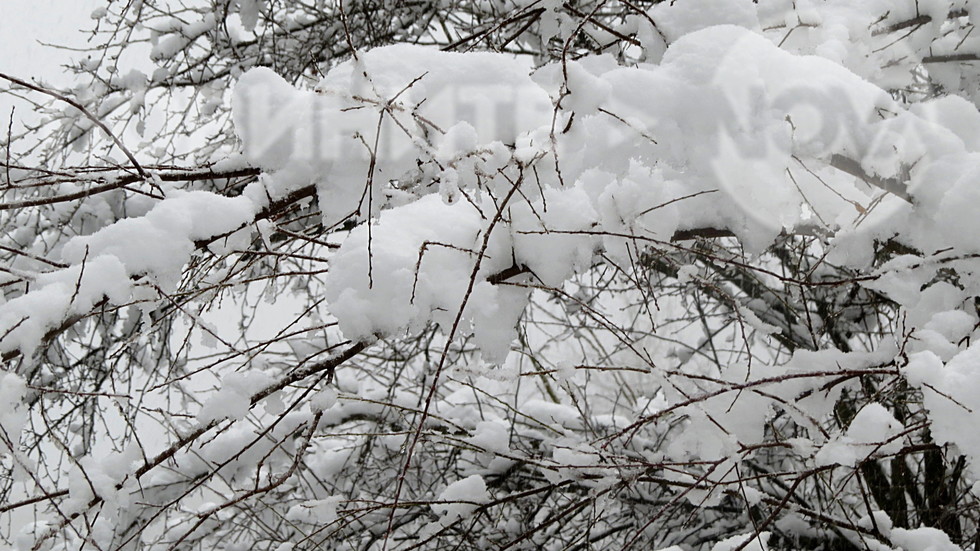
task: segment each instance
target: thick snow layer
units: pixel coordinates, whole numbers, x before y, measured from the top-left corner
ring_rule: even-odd
[[[489,502],[491,498],[484,480],[481,475],[471,475],[471,476],[458,480],[450,484],[442,491],[437,499],[440,502],[432,503],[431,507],[436,514],[440,516],[440,522],[447,525],[459,519],[468,517],[482,505]]]
[[[343,500],[343,496],[332,496],[324,499],[306,501],[290,508],[287,512],[285,517],[288,521],[301,523],[318,526],[318,527],[330,525],[338,518],[337,511],[338,506]]]
[[[884,87],[898,81],[885,62],[915,63],[918,35],[909,38],[910,52],[878,51],[874,29],[919,13],[933,16],[933,34],[952,4],[922,0],[920,12],[897,8],[879,22],[870,17],[885,1],[806,3],[758,6],[750,1],[691,0],[656,4],[648,13],[655,29],[639,18],[629,20],[653,62],[620,67],[612,56],[588,56],[535,69],[510,55],[448,52],[404,44],[366,51],[332,69],[313,91],[301,91],[265,67],[245,72],[234,91],[233,118],[247,161],[265,172],[236,199],[200,192],[171,193],[160,203],[131,201],[139,214],[67,243],[60,252],[68,267],[33,276],[29,292],[0,304],[0,351],[32,352],[67,319],[87,314],[104,299],[115,306],[174,290],[185,266],[206,240],[214,253],[247,245],[255,215],[272,200],[313,185],[324,225],[351,224],[339,249],[328,253],[323,298],[346,338],[363,341],[421,330],[430,323],[478,348],[489,363],[505,363],[533,286],[563,296],[568,279],[600,262],[631,267],[641,247],[677,247],[687,229],[731,231],[751,257],[784,231],[814,235],[827,247],[826,263],[862,270],[874,259],[877,245],[900,232],[907,245],[936,255],[895,257],[865,285],[895,301],[908,336],[905,379],[922,392],[936,442],[957,445],[975,466],[980,457],[980,437],[961,428],[980,424],[980,345],[968,346],[977,322],[969,300],[980,291],[970,282],[936,282],[938,266],[961,266],[979,251],[980,112],[967,100],[949,96],[904,108]],[[636,415],[672,414],[684,430],[657,451],[675,461],[715,460],[733,468],[740,454],[767,438],[766,424],[778,410],[811,434],[788,442],[818,465],[856,466],[867,458],[899,451],[904,428],[882,404],[865,405],[843,433],[826,434],[825,422],[848,381],[825,388],[829,374],[886,365],[902,355],[890,340],[871,354],[799,350],[782,366],[727,363],[721,372],[696,373],[689,384],[642,390],[655,398],[636,408]],[[511,453],[510,440],[521,423],[557,433],[628,426],[632,420],[533,395],[520,402],[520,424],[477,415],[453,395],[434,402],[469,431],[466,451],[484,458]],[[382,399],[417,410],[411,396],[359,388],[363,403],[324,389],[309,401],[324,427],[383,413]],[[250,395],[272,381],[263,371],[229,375],[198,411],[197,421],[241,420],[251,411]],[[432,508],[447,523],[466,516],[491,499],[482,477],[477,474],[448,485]],[[231,429],[181,457],[195,473],[229,457],[254,434],[233,423]],[[594,449],[571,439],[552,445],[549,479],[575,477],[600,461]],[[215,25],[213,17],[201,23],[167,22],[156,30],[153,56],[172,54]],[[24,381],[5,373],[0,383],[0,427],[15,435],[23,426]],[[785,329],[764,300],[732,301],[743,325],[763,339]],[[298,522],[335,521],[338,497],[293,506],[286,518]],[[895,531],[891,540],[907,549],[945,549],[948,542],[926,529]],[[103,471],[89,487],[76,483],[70,493],[78,505],[97,495],[110,498],[117,480]],[[340,472],[349,455],[335,450],[312,466],[326,477]],[[239,1],[238,14],[246,31],[255,29],[264,2]],[[151,79],[136,71],[113,81],[135,93],[134,109]],[[227,466],[231,478],[270,450],[257,448]],[[680,267],[677,282],[694,285],[710,278],[694,265]],[[570,362],[554,374],[564,390],[575,388],[576,371]],[[743,534],[716,544],[715,551],[731,550],[751,536]],[[549,14],[544,19],[558,37],[569,33],[564,22]],[[259,221],[257,234],[270,245],[274,222]],[[289,416],[277,430],[294,430],[309,419]],[[392,451],[401,449],[403,436],[386,436],[380,441]],[[692,490],[691,502],[721,498]],[[784,330],[804,338],[809,330],[798,324]],[[766,549],[766,533],[746,548]],[[720,482],[734,481],[733,471],[723,471]],[[282,408],[272,398],[268,412]],[[749,488],[750,502],[762,496]]]
[[[757,32],[760,28],[756,7],[750,0],[688,0],[690,1],[657,4],[649,13],[668,40],[672,42],[685,35],[701,29],[727,24],[740,26]]]
[[[73,239],[63,248],[62,257],[67,263],[80,264],[86,255],[90,257],[113,256],[133,275],[151,275],[163,288],[172,289],[195,247],[195,242],[230,233],[250,223],[255,214],[255,208],[251,201],[244,197],[229,198],[207,192],[175,192],[142,217],[122,220],[91,235]]]
[[[356,227],[333,258],[326,283],[326,296],[345,336],[357,339],[368,338],[376,334],[393,334],[407,327],[420,328],[429,320],[434,320],[448,332],[464,300],[483,241],[488,222],[476,208],[465,201],[448,206],[438,195],[430,195],[403,207],[384,212],[376,225]],[[515,336],[514,327],[527,299],[527,291],[490,284],[486,278],[511,266],[510,239],[505,230],[499,228],[491,236],[466,305],[463,331],[474,333],[486,354],[501,360]],[[493,213],[493,204],[487,203],[483,212]]]
[[[871,11],[842,5],[819,16],[801,5],[783,24],[820,25],[815,35],[784,50],[760,33],[760,17],[770,17],[749,2],[728,3],[702,0],[656,6],[649,14],[662,26],[670,44],[659,63],[619,68],[608,55],[533,69],[503,54],[450,54],[407,45],[373,49],[332,70],[311,93],[297,90],[268,69],[256,68],[242,76],[235,92],[234,119],[248,159],[269,174],[245,192],[248,197],[280,197],[300,186],[315,184],[326,225],[352,217],[375,221],[354,230],[330,264],[327,299],[346,336],[357,339],[418,328],[432,320],[448,330],[463,304],[477,252],[502,196],[518,182],[522,192],[504,209],[472,286],[459,334],[473,334],[488,359],[503,359],[527,294],[487,280],[512,265],[526,269],[534,283],[556,286],[592,263],[598,250],[617,263],[630,264],[636,244],[625,236],[665,241],[684,228],[724,227],[734,232],[749,252],[762,251],[782,230],[818,227],[832,235],[828,260],[859,267],[870,261],[874,243],[908,227],[916,229],[909,239],[926,251],[952,244],[970,252],[978,247],[956,221],[967,219],[980,159],[969,154],[980,142],[967,121],[980,117],[973,107],[957,99],[935,100],[906,112],[876,82],[857,76],[835,52],[837,42]],[[865,181],[908,178],[921,210]],[[503,168],[513,162],[534,167],[534,185],[516,171]],[[420,182],[409,191],[383,193],[387,185],[403,180]],[[777,327],[748,310],[747,320],[765,333]],[[903,291],[884,274],[875,287],[889,295]]]
[[[922,390],[923,403],[928,412],[932,437],[938,444],[955,444],[970,460],[970,464],[975,473],[980,462],[980,432],[963,428],[980,426],[980,345],[974,344],[957,354],[946,365],[930,350],[910,355],[908,365],[903,368],[903,373],[910,384]]]
[[[782,229],[811,223],[805,212],[845,228],[872,199],[851,175],[828,167],[832,155],[851,155],[870,173],[891,176],[928,155],[960,151],[963,142],[935,123],[915,130],[935,134],[928,143],[897,144],[903,130],[921,123],[914,113],[893,121],[878,121],[877,112],[899,109],[884,90],[826,59],[791,55],[743,27],[717,26],[688,33],[674,41],[659,64],[617,69],[602,63],[572,63],[568,69],[569,109],[580,115],[557,139],[556,151],[563,163],[563,191],[545,179],[541,191],[529,190],[508,212],[513,244],[498,238],[483,267],[507,268],[509,258],[530,270],[538,281],[554,286],[589,264],[598,244],[614,259],[629,261],[628,240],[607,235],[632,234],[665,240],[682,227],[722,225],[734,230],[748,246],[762,248]],[[490,53],[460,57],[404,46],[373,51],[331,72],[313,93],[298,92],[267,70],[257,69],[244,76],[237,90],[236,122],[251,160],[273,172],[270,191],[274,197],[300,183],[316,182],[327,221],[363,210],[367,197],[381,197],[364,184],[398,177],[423,158],[456,159],[483,143],[518,140],[518,130],[485,93],[468,94],[466,103],[443,95],[447,86],[484,88],[490,76],[541,108],[519,119],[526,138],[547,124],[543,116],[550,76],[532,82],[525,67]],[[461,304],[460,282],[466,282],[480,234],[494,208],[485,202],[453,208],[424,197],[384,214],[369,235],[363,226],[354,232],[332,265],[329,296],[335,313],[349,337],[391,333],[434,317],[449,321]],[[364,99],[384,97],[398,95],[404,110],[431,95],[422,106],[440,105],[425,118],[448,132],[439,139],[428,141],[400,132],[411,154],[400,160],[395,149],[377,157],[378,179],[371,177],[370,156],[346,155],[342,168],[329,151],[306,159],[297,143],[320,135],[322,143],[348,139],[338,128],[350,128],[368,137],[377,124],[398,114],[381,116]],[[466,171],[438,171],[439,191],[451,202],[463,202],[456,191],[475,184],[463,181]],[[474,311],[488,312],[500,293],[480,280],[474,290]],[[859,231],[867,243],[890,228],[866,224]],[[469,117],[464,105],[484,114],[496,112],[496,118]],[[309,115],[318,109],[337,114],[321,119]],[[256,98],[262,98],[268,109],[255,115]],[[504,333],[488,339],[502,348]],[[492,174],[485,185],[501,191]],[[511,320],[520,309],[503,308]],[[417,129],[418,119],[402,124]],[[687,202],[675,199],[701,193]],[[576,98],[575,88],[589,92]],[[594,147],[599,139],[610,147]],[[600,107],[616,117],[595,111]]]
[[[114,304],[124,304],[129,301],[132,290],[128,269],[115,256],[102,256],[87,259],[74,266],[40,275],[32,292],[10,300],[0,307],[0,332],[5,336],[0,342],[0,352],[19,350],[29,355],[39,346],[48,333],[73,315],[87,313],[105,296]]]
[[[238,12],[242,26],[245,30],[250,32],[255,29],[258,19],[260,11],[264,8],[265,0],[240,0]]]
[[[239,420],[243,419],[251,407],[250,397],[255,391],[267,387],[273,380],[272,376],[258,371],[251,372],[233,373],[223,376],[221,389],[212,395],[202,407],[197,416],[198,421],[206,424],[212,421],[228,418]]]
[[[481,421],[476,426],[472,436],[467,439],[467,443],[490,453],[507,453],[510,449],[510,430],[506,423],[502,421]]]
[[[838,464],[845,466],[853,466],[869,457],[894,453],[901,449],[903,443],[899,437],[903,427],[881,404],[873,403],[863,407],[852,420],[845,433],[824,445],[816,454],[815,461],[818,466]]]
[[[953,544],[948,535],[938,529],[930,527],[922,527],[914,529],[893,528],[889,536],[893,544],[899,547],[905,551],[960,551],[961,547]]]

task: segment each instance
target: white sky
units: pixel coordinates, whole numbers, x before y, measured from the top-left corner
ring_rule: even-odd
[[[98,6],[104,4],[106,0],[0,0],[0,71],[21,78],[30,79],[39,77],[53,84],[65,84],[67,80],[60,66],[66,63],[79,54],[44,46],[40,42],[77,46],[83,46],[86,36],[79,29],[90,29],[92,25],[90,14]],[[5,128],[14,102],[0,95],[0,120]],[[15,118],[21,119],[30,116],[28,104],[17,101]]]

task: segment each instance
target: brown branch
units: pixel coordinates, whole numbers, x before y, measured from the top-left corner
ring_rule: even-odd
[[[60,203],[84,198],[93,195],[121,188],[140,181],[144,178],[156,176],[162,181],[173,182],[236,178],[241,177],[256,176],[261,172],[259,168],[248,167],[224,171],[216,171],[209,169],[182,171],[170,171],[147,175],[141,178],[131,174],[123,175],[108,183],[77,192],[51,197],[32,199],[11,203],[0,203],[0,211]]]
[[[27,506],[44,501],[54,500],[69,495],[69,490],[61,490],[26,499],[21,501],[0,506],[0,513],[4,513],[21,507]]]
[[[923,63],[934,63],[957,62],[980,61],[980,54],[970,53],[963,54],[933,55],[924,57],[922,60]]]
[[[922,26],[932,22],[933,18],[929,15],[920,15],[914,18],[902,21],[872,32],[873,36],[891,33],[912,27]],[[969,15],[965,10],[953,10],[948,14],[947,19],[953,19]]]

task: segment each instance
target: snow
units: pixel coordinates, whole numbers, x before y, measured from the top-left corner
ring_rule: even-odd
[[[571,61],[566,64],[565,69],[567,76],[567,81],[566,85],[569,96],[564,100],[563,105],[567,110],[575,112],[581,115],[592,114],[601,106],[605,104],[612,92],[612,88],[610,84],[598,76],[592,74],[580,63]]]
[[[84,251],[80,262],[76,266],[44,274],[38,277],[33,291],[10,300],[0,306],[0,332],[5,336],[0,342],[0,352],[19,350],[28,355],[32,355],[49,331],[61,324],[66,318],[74,314],[87,312],[106,295],[114,304],[125,304],[129,299],[132,292],[126,269],[119,260],[110,256],[86,259]]]
[[[560,404],[538,399],[530,399],[523,403],[521,407],[521,412],[522,416],[536,423],[540,423],[549,426],[576,428],[580,427],[582,423],[581,415],[573,406],[565,404]]]
[[[833,465],[853,466],[872,456],[896,453],[902,448],[903,443],[899,436],[904,427],[881,404],[872,403],[865,406],[857,413],[844,434],[825,444],[816,454],[815,461],[818,466]]]
[[[677,274],[678,283],[685,284],[694,281],[700,270],[696,265],[690,264],[679,267]]]
[[[872,512],[872,515],[866,515],[860,518],[857,523],[858,526],[868,529],[877,529],[880,533],[886,537],[889,537],[892,532],[893,522],[889,516],[883,511],[877,510]]]
[[[123,219],[90,235],[75,237],[63,246],[61,257],[72,266],[37,275],[33,291],[0,304],[0,332],[6,336],[0,344],[0,352],[19,350],[29,355],[38,347],[47,333],[72,315],[88,313],[104,296],[110,304],[123,305],[139,294],[135,279],[143,275],[164,292],[171,292],[175,289],[185,265],[189,261],[198,241],[231,234],[228,238],[219,239],[211,249],[216,252],[242,247],[248,238],[248,232],[233,233],[251,222],[257,209],[246,197],[227,198],[208,192],[175,192],[165,200],[160,202],[142,217]]]
[[[292,506],[287,512],[285,516],[287,521],[306,524],[320,527],[330,525],[338,519],[337,508],[344,500],[343,496],[332,496],[324,499],[306,501],[300,504]]]
[[[870,125],[870,115],[878,109],[895,107],[884,91],[826,60],[789,55],[746,29],[721,26],[688,33],[673,43],[659,67],[609,69],[604,63],[573,62],[569,66],[569,109],[586,117],[558,146],[568,154],[578,150],[579,127],[592,136],[599,130],[611,140],[628,140],[607,118],[601,119],[593,112],[601,103],[645,134],[706,124],[705,131],[689,132],[699,141],[670,140],[670,146],[653,146],[686,167],[711,166],[709,173],[687,172],[683,184],[692,192],[718,182],[742,208],[727,220],[746,242],[761,247],[778,231],[801,222],[798,193],[784,183],[791,153],[826,157],[832,151],[885,151],[882,140],[895,135],[893,127],[916,123],[913,116]],[[398,95],[406,110],[435,90],[438,101],[430,97],[420,108],[426,119],[447,132],[430,147],[419,135],[410,136],[383,127],[385,153],[375,175],[394,179],[415,165],[408,161],[420,155],[444,162],[462,159],[485,143],[520,141],[510,117],[501,117],[501,93],[486,92],[489,79],[521,98],[514,105],[532,105],[531,116],[515,116],[530,137],[549,123],[547,93],[527,77],[528,69],[490,54],[469,55],[465,65],[455,56],[401,45],[374,50],[330,72],[313,94],[297,91],[266,69],[255,69],[243,76],[236,91],[236,123],[250,160],[275,174],[264,186],[274,198],[303,183],[316,182],[326,223],[364,209],[365,188],[369,176],[369,150],[345,137],[345,131],[368,136],[379,115],[366,108],[344,110],[367,99]],[[669,190],[676,175],[668,166],[643,168],[643,162],[625,148],[623,158],[583,159],[582,165],[619,166],[612,178],[628,166],[632,180],[664,179],[655,189]],[[905,160],[921,157],[921,147],[904,147],[901,157],[864,157],[868,171],[893,174]],[[438,172],[442,195],[452,202],[460,199],[457,190],[473,186],[463,176],[472,172],[452,168]],[[657,234],[667,234],[675,218],[697,222],[706,209],[694,207],[686,218],[671,208],[652,218]],[[815,210],[826,220],[854,211],[852,203],[829,196]],[[775,106],[776,112],[744,110],[754,102],[730,101],[734,94],[756,94],[765,92],[755,104]],[[839,93],[846,91],[844,116],[828,126],[825,118],[812,116],[840,110]],[[638,86],[661,97],[630,108]],[[613,197],[595,201],[628,204],[627,191],[609,190]],[[742,174],[750,170],[760,177],[762,168],[767,175],[749,189]],[[742,154],[763,147],[766,157],[746,164]],[[699,3],[690,2],[663,8],[665,13],[683,9],[703,10]],[[610,231],[617,229],[612,211],[603,221]],[[527,162],[543,150],[532,148],[532,152],[517,155]],[[814,183],[808,194],[827,194],[823,186]],[[724,83],[724,89],[702,88],[706,81]],[[721,141],[703,141],[704,133],[717,136]],[[408,129],[417,128],[417,120],[402,123]],[[588,224],[588,216],[578,216],[576,224]],[[787,115],[795,138],[789,142]],[[352,161],[337,166],[338,155]],[[739,10],[722,10],[727,18]]]
[[[339,396],[335,390],[328,388],[320,391],[311,397],[310,401],[310,405],[314,412],[320,412],[331,409],[337,402]]]
[[[931,121],[952,131],[961,140],[969,152],[974,152],[980,151],[980,113],[975,106],[965,99],[954,94],[911,105],[909,111],[925,120]]]
[[[661,8],[677,17],[684,34],[671,44],[659,66],[615,67],[602,59],[568,63],[568,110],[580,116],[555,146],[565,163],[562,186],[549,185],[507,209],[510,239],[494,234],[473,289],[462,333],[475,335],[487,358],[502,359],[524,301],[520,292],[504,292],[481,279],[513,264],[527,267],[535,280],[552,287],[591,265],[596,249],[623,264],[631,262],[628,242],[614,235],[629,233],[664,240],[683,227],[716,224],[709,216],[718,212],[751,252],[765,248],[780,231],[813,222],[813,215],[850,230],[850,249],[884,235],[891,227],[884,213],[882,223],[846,228],[874,198],[861,190],[852,177],[828,167],[831,155],[855,154],[866,171],[890,178],[907,166],[962,149],[962,141],[942,126],[922,121],[914,112],[878,122],[875,112],[901,110],[885,91],[825,58],[790,55],[747,28],[725,25],[699,29],[683,27],[682,10],[707,11],[711,2],[692,2]],[[515,143],[517,159],[528,164],[549,153],[541,130],[549,128],[549,100],[560,72],[545,67],[532,81],[528,69],[502,56],[479,54],[462,58],[417,47],[401,46],[373,50],[331,71],[312,93],[298,92],[266,68],[244,74],[236,91],[235,121],[250,160],[271,172],[262,189],[274,198],[302,184],[316,183],[325,224],[355,213],[373,218],[382,201],[367,206],[365,198],[383,196],[372,187],[424,165],[429,157],[445,166],[430,172],[444,203],[425,196],[379,214],[369,233],[363,224],[349,235],[328,276],[328,298],[346,336],[392,335],[431,319],[447,330],[460,306],[475,254],[495,207],[475,190],[474,173],[488,176],[481,185],[499,194],[510,184],[486,169],[501,156],[491,144]],[[351,146],[344,131],[368,136],[380,121],[399,117],[400,110],[380,116],[363,103],[398,96],[399,109],[413,108],[445,133],[431,140],[415,132],[420,120],[404,120],[408,133],[381,130],[389,139],[372,173],[369,148]],[[517,126],[500,114],[500,97],[488,98],[487,87],[489,77],[535,107]],[[814,177],[802,170],[792,183],[786,177],[802,157],[813,158]],[[754,22],[736,14],[753,10],[751,2],[723,12],[751,29]],[[765,334],[775,328],[749,311],[746,319]],[[591,154],[596,136],[619,147]],[[909,133],[930,135],[929,141],[899,141]],[[653,143],[652,135],[675,135],[674,139]],[[702,196],[679,203],[673,199],[700,192]],[[853,256],[847,263],[864,263],[865,257]],[[843,191],[827,192],[831,180]],[[739,208],[719,208],[728,199]],[[953,214],[966,203],[946,207]],[[334,162],[342,150],[347,163]],[[601,106],[617,118],[595,111]]]
[[[601,476],[601,470],[589,470],[588,467],[599,465],[601,461],[599,453],[588,445],[576,443],[571,441],[564,442],[560,438],[556,443],[551,455],[556,468],[554,473],[545,471],[545,475],[552,483],[567,480],[581,480],[584,474],[597,474]]]
[[[436,502],[433,502],[430,506],[435,513],[440,516],[440,522],[444,525],[450,524],[458,519],[463,519],[473,514],[480,506],[489,502],[491,498],[484,480],[481,475],[472,475],[449,484],[439,495]]]
[[[62,252],[63,261],[78,265],[87,255],[91,257],[111,256],[116,258],[131,275],[151,275],[163,289],[173,289],[184,265],[188,262],[196,242],[231,233],[251,222],[257,209],[246,197],[229,198],[205,191],[187,192],[177,191],[154,207],[145,216],[121,220],[91,235],[73,239],[66,244]]]
[[[588,234],[592,229],[598,216],[594,211],[589,197],[580,185],[564,190],[546,190],[543,201],[532,204],[521,203],[510,209],[514,259],[517,265],[526,266],[542,284],[550,286],[558,286],[575,273],[589,267],[597,246],[596,239]]]
[[[494,453],[507,453],[510,449],[510,428],[502,421],[480,421],[476,426],[472,435],[466,440],[468,444],[475,446],[487,452]]]
[[[952,543],[948,535],[938,529],[930,527],[922,527],[914,529],[893,528],[889,536],[893,544],[900,547],[905,551],[960,551],[962,548]]]
[[[71,499],[75,506],[81,507],[87,504],[95,495],[104,499],[109,503],[118,507],[125,508],[129,506],[129,500],[128,491],[121,491],[117,486],[130,471],[133,464],[141,459],[139,449],[134,446],[121,453],[111,454],[97,458],[90,456],[82,457],[78,464],[74,465],[69,477],[69,487]]]
[[[157,29],[163,33],[174,33],[169,35],[164,34],[164,38],[154,37],[154,43],[149,56],[151,60],[160,60],[173,57],[199,37],[213,29],[217,23],[216,14],[208,14],[199,21],[185,23],[175,18],[169,28],[165,27]]]
[[[976,427],[980,422],[980,345],[974,344],[956,354],[946,365],[931,351],[923,351],[910,355],[908,364],[901,371],[909,383],[923,392],[923,404],[928,412],[931,434],[938,444],[954,444],[970,459],[969,463],[975,472],[980,456],[980,434],[973,430],[963,430],[964,427]]]
[[[217,463],[227,481],[250,481],[259,465],[275,473],[293,453],[263,439],[247,450],[263,416],[281,416],[271,435],[284,441],[319,414],[321,432],[353,421],[380,424],[392,407],[415,412],[422,403],[408,381],[439,390],[427,426],[445,428],[462,450],[450,477],[472,474],[447,485],[429,507],[441,518],[431,533],[471,515],[493,499],[482,476],[510,469],[523,453],[540,453],[528,468],[554,482],[605,475],[597,432],[613,433],[639,420],[634,453],[652,461],[718,466],[708,484],[685,495],[693,505],[715,505],[738,480],[737,465],[773,437],[773,421],[795,423],[795,437],[783,441],[804,465],[855,467],[918,442],[884,404],[865,402],[845,430],[829,424],[842,393],[861,390],[851,372],[896,366],[922,399],[933,440],[965,454],[974,478],[980,458],[980,426],[980,347],[975,338],[980,189],[980,115],[970,97],[946,96],[905,107],[886,88],[908,84],[910,65],[952,85],[965,75],[921,62],[926,37],[949,31],[935,46],[942,52],[969,38],[940,25],[953,4],[921,0],[921,12],[934,18],[899,48],[884,48],[873,30],[917,14],[908,1],[879,20],[884,3],[687,0],[655,6],[622,22],[645,48],[641,63],[621,66],[613,55],[586,56],[534,68],[529,59],[494,53],[447,53],[426,46],[396,45],[363,51],[332,68],[313,90],[302,90],[263,66],[244,72],[233,93],[232,114],[244,155],[230,166],[256,166],[264,172],[237,197],[165,187],[166,199],[126,199],[126,218],[53,247],[67,268],[22,260],[3,281],[29,280],[31,290],[0,299],[0,352],[36,353],[49,333],[103,303],[152,309],[186,277],[185,268],[203,248],[216,255],[246,249],[255,235],[271,250],[277,222],[254,219],[271,202],[314,186],[322,224],[344,242],[321,255],[329,270],[308,285],[345,340],[362,342],[420,334],[432,323],[441,331],[430,344],[479,351],[483,360],[462,361],[437,375],[412,363],[398,388],[376,384],[370,362],[310,395],[303,407],[286,412],[288,389],[254,409],[250,396],[275,382],[278,370],[225,371],[201,400],[194,421],[205,426],[228,419],[226,430],[179,453],[180,472],[154,471],[147,479],[160,484],[210,472]],[[717,277],[701,242],[674,242],[678,231],[707,228],[733,232],[734,266],[754,262],[780,236],[805,236],[821,254],[811,275],[856,273],[863,286],[894,301],[895,331],[869,344],[843,334],[848,344],[871,349],[845,353],[823,338],[789,352],[758,344],[784,335],[806,341],[826,327],[785,320],[773,304],[814,314],[796,283],[768,269],[751,271],[777,298],[745,297]],[[600,264],[635,277],[639,251],[649,246],[679,262],[676,283],[722,294],[718,302],[740,321],[724,358],[709,362],[690,351],[708,342],[651,343],[661,317],[658,295],[627,304],[597,296],[573,278]],[[126,510],[133,459],[131,450],[98,463],[83,457],[69,486],[70,508],[81,510],[95,495],[111,502],[110,517]],[[150,56],[158,60],[174,55],[218,24],[210,15],[195,23],[173,18],[155,26]],[[343,479],[361,436],[329,434],[309,468],[325,480]],[[896,529],[883,513],[864,519],[905,551],[956,549],[936,528]],[[321,526],[337,521],[344,487],[290,503],[286,521]],[[20,404],[29,396],[24,379],[4,371],[0,376],[0,429],[17,436],[28,420]],[[514,348],[523,315],[554,316],[554,326],[520,336],[542,344],[543,373],[529,373]],[[141,112],[147,84],[169,78],[165,72],[119,74],[111,82],[130,91],[130,112]],[[589,320],[616,335],[572,350],[585,339],[561,333],[593,309]],[[769,532],[723,538],[712,550],[768,549]],[[550,0],[541,21],[546,34],[568,38],[570,20]],[[267,2],[242,0],[232,6],[246,31],[255,31]],[[379,453],[401,458],[409,432],[373,434]],[[581,366],[594,357],[622,372],[613,383]],[[845,328],[861,312],[849,297],[831,317]],[[871,271],[893,237],[910,250]],[[116,216],[109,202],[88,201],[84,213],[100,220]],[[320,339],[291,349],[319,351],[341,336],[332,326]],[[524,375],[537,375],[555,387],[511,390]],[[686,483],[699,479],[695,467],[663,475]],[[776,524],[804,532],[802,517],[783,517]],[[204,108],[217,109],[223,91],[209,90]],[[743,489],[750,505],[765,498],[761,489]],[[229,272],[219,270],[203,283],[219,284]],[[51,209],[70,221],[72,204]],[[304,21],[291,15],[280,22],[285,29]],[[60,193],[75,193],[83,186],[63,183]],[[747,363],[743,352],[767,351]],[[539,312],[526,308],[542,296]],[[203,346],[218,346],[205,332]]]
[[[522,130],[550,126],[552,109],[549,95],[530,80],[528,67],[507,56],[483,53],[461,54],[408,45],[394,45],[360,53],[357,59],[334,67],[311,93],[297,90],[266,68],[254,68],[243,75],[236,86],[233,103],[234,124],[250,161],[273,174],[266,189],[274,199],[302,185],[316,184],[325,222],[328,226],[355,212],[372,212],[380,206],[365,204],[366,187],[374,187],[369,193],[381,198],[381,185],[419,167],[416,160],[468,154],[485,155],[495,149],[495,143],[515,144]],[[446,132],[441,146],[429,138]]]
[[[19,442],[20,435],[27,421],[27,409],[23,403],[27,395],[26,383],[18,374],[0,371],[0,429],[6,441]],[[13,452],[5,446],[0,454],[5,456]]]
[[[740,26],[757,32],[760,28],[756,8],[750,0],[688,0],[690,1],[657,4],[648,12],[669,41],[673,42],[685,35],[710,27],[727,24]]]
[[[370,229],[363,225],[352,231],[331,261],[331,269],[326,279],[326,297],[347,338],[364,339],[376,334],[395,334],[407,327],[421,328],[426,321],[433,320],[448,332],[463,301],[484,236],[486,222],[480,212],[467,201],[448,206],[438,195],[430,195],[403,207],[384,212]],[[510,239],[500,230],[492,234],[473,287],[472,295],[466,305],[464,331],[469,333],[469,325],[486,354],[499,360],[506,354],[514,337],[514,327],[527,299],[525,291],[490,284],[485,278],[509,267],[512,261],[507,251]],[[490,202],[483,204],[484,212],[492,212],[493,206]]]
[[[732,551],[739,547],[748,539],[750,540],[748,544],[741,549],[748,551],[768,551],[768,541],[771,535],[771,532],[762,532],[757,534],[741,535],[737,535],[723,540],[715,544],[710,551]]]
[[[257,390],[262,389],[270,385],[274,379],[271,375],[257,371],[232,373],[222,377],[222,385],[219,391],[211,396],[203,405],[197,415],[198,421],[205,424],[218,420],[229,418],[236,420],[241,420],[247,415],[251,406],[251,396]]]
[[[251,32],[255,29],[260,11],[264,8],[265,0],[240,0],[239,5],[239,15],[243,28],[247,31]]]

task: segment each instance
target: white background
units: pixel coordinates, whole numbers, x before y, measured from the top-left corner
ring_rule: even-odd
[[[62,66],[75,58],[84,57],[82,53],[52,48],[41,43],[46,43],[77,47],[85,46],[88,35],[79,31],[89,30],[94,26],[89,14],[97,7],[106,4],[106,0],[0,0],[0,71],[25,80],[40,79],[55,85],[62,85],[68,83],[68,75]],[[16,106],[15,119],[28,120],[32,115],[29,104],[0,95],[0,117],[5,131],[12,106]],[[6,88],[5,82],[0,85]]]

